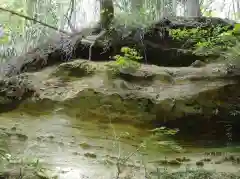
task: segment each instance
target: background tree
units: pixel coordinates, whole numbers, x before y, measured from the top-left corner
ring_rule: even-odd
[[[100,20],[101,28],[104,29],[109,29],[109,27],[111,24],[114,17],[114,8],[113,1],[111,0],[100,0]]]

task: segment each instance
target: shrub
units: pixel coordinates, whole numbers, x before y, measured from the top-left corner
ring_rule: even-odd
[[[141,64],[139,62],[143,57],[134,49],[127,47],[123,47],[122,46],[121,51],[123,54],[124,55],[116,55],[112,58],[116,60],[115,63],[116,68],[119,72],[128,73],[132,73],[137,71],[141,66]]]
[[[190,29],[174,29],[170,30],[170,34],[172,38],[181,41],[186,41],[185,46],[185,48],[189,48],[192,49],[194,54],[201,56],[207,56],[212,54],[215,55],[220,55],[225,51],[235,46],[239,35],[240,28],[240,24],[236,24],[234,29],[232,30],[228,30],[229,26],[221,27],[223,26],[218,26],[207,29],[202,29],[201,27]]]

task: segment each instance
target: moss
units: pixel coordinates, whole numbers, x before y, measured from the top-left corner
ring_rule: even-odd
[[[94,91],[95,90],[86,89],[78,94],[78,97],[65,101],[61,104],[64,108],[63,112],[71,116],[77,116],[77,118],[81,118],[82,120],[93,119],[98,120],[102,122],[109,122],[110,119],[113,122],[125,122],[139,124],[146,124],[151,121],[154,116],[153,114],[149,113],[148,109],[151,109],[151,102],[149,105],[148,99],[128,98],[124,99],[118,94],[106,94]]]
[[[91,65],[88,61],[84,60],[74,60],[76,61],[60,64],[57,68],[51,75],[63,78],[70,78],[70,77],[74,78],[79,78],[87,76],[93,74],[96,69],[92,66]]]

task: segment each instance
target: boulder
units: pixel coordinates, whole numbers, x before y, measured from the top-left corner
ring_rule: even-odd
[[[83,60],[75,60],[75,61],[63,63],[54,67],[49,67],[39,72],[21,74],[28,81],[22,85],[32,93],[23,91],[20,96],[24,96],[24,100],[13,110],[29,113],[36,115],[40,115],[44,112],[51,112],[55,110],[61,113],[84,120],[95,120],[103,122],[125,122],[130,124],[149,126],[150,128],[163,125],[173,127],[184,128],[188,133],[192,132],[211,131],[218,126],[220,131],[225,124],[234,122],[236,130],[240,125],[236,119],[239,117],[239,97],[240,93],[238,80],[239,74],[235,73],[226,73],[226,66],[223,64],[209,64],[203,67],[183,67],[179,68],[171,67],[160,67],[153,65],[142,65],[140,69],[134,73],[128,74],[117,74],[112,71],[113,62],[95,62]],[[6,99],[12,100],[2,100],[2,105],[6,105],[20,103],[19,99],[7,96],[8,90],[12,84],[6,83],[0,88],[6,91],[0,95]],[[13,77],[4,79],[4,81],[11,81]],[[35,96],[32,98],[25,98],[27,95]],[[17,85],[13,85],[15,89]]]

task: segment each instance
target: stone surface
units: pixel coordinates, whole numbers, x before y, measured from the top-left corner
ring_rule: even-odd
[[[135,73],[114,75],[109,68],[112,62],[96,62],[81,60],[74,60],[76,61],[66,63],[53,67],[47,68],[39,72],[22,74],[26,81],[21,88],[28,89],[20,94],[12,93],[9,89],[12,85],[6,87],[2,86],[1,98],[3,98],[2,105],[13,105],[22,102],[17,97],[22,97],[28,94],[35,97],[24,100],[16,110],[22,110],[27,109],[29,113],[31,110],[46,111],[52,111],[58,108],[63,113],[83,119],[101,120],[103,122],[109,122],[110,118],[112,122],[123,122],[132,123],[138,125],[156,125],[165,124],[171,121],[180,126],[185,124],[180,119],[194,118],[203,121],[213,118],[220,115],[225,119],[230,120],[228,113],[233,112],[237,109],[239,90],[239,86],[238,82],[234,80],[235,73],[227,74],[225,64],[209,64],[203,67],[196,68],[192,67],[170,68],[172,67],[160,67],[152,65],[142,65],[141,69]],[[9,81],[20,78],[18,76],[1,81]],[[8,97],[9,92],[15,97]],[[17,84],[12,86],[16,88]],[[31,93],[26,91],[34,91]],[[40,110],[37,106],[41,106]],[[181,125],[176,121],[180,121]]]

